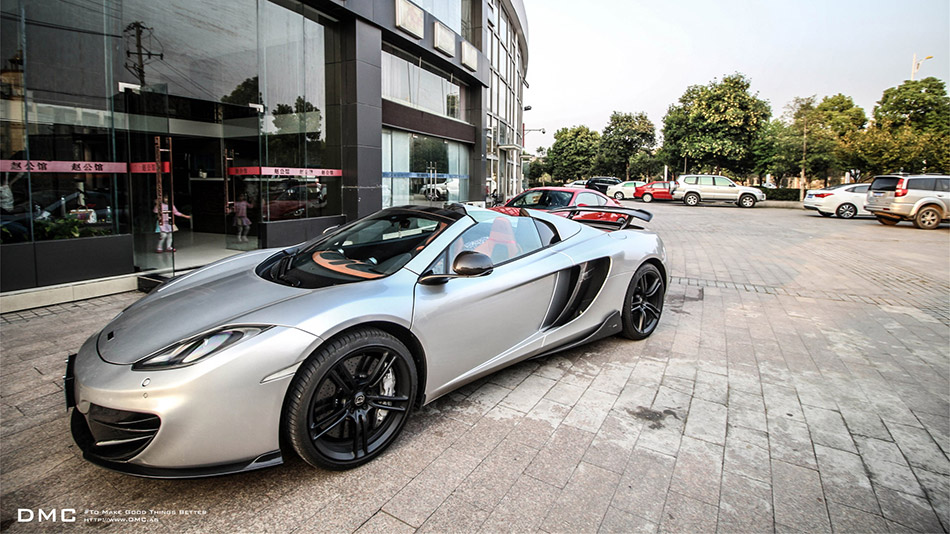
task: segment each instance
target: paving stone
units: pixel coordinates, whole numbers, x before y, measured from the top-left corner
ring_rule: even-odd
[[[850,434],[841,416],[838,412],[810,406],[802,406],[813,443],[819,444],[845,451],[857,453],[857,450]]]
[[[492,511],[490,516],[482,525],[480,531],[488,533],[502,532],[533,533],[538,531],[541,523],[560,493],[560,489],[523,474],[512,487],[508,493]]]
[[[730,426],[724,453],[723,471],[740,475],[771,484],[771,468],[767,434],[753,430],[735,426]]]
[[[550,401],[543,398],[509,433],[508,439],[520,442],[537,449],[542,448],[570,410],[570,407]]]
[[[889,421],[885,421],[886,426],[911,466],[946,475],[950,475],[950,462],[927,431],[918,427],[899,424]]]
[[[385,513],[380,511],[378,512],[358,529],[356,531],[357,534],[410,534],[416,531],[416,529]]]
[[[645,519],[655,524],[659,524],[674,470],[675,458],[646,449],[637,447],[632,453],[611,503],[613,507]]]
[[[773,524],[771,483],[754,480],[737,474],[725,473],[722,480],[721,499],[719,503],[718,531],[723,533],[742,532],[765,532],[771,530]]]
[[[830,532],[829,518],[818,471],[813,470],[773,459],[772,464],[772,486],[775,522],[784,525],[794,525],[805,532]]]
[[[519,422],[523,417],[522,413],[500,405],[493,408],[474,424],[458,439],[453,443],[452,447],[472,457],[481,459],[488,455],[507,435]]]
[[[939,520],[930,504],[923,498],[885,488],[879,487],[876,490],[884,517],[892,521],[920,532],[939,532],[943,530]]]
[[[680,494],[676,492],[671,491],[668,496],[660,528],[660,532],[680,533],[687,532],[699,534],[704,533],[715,533],[717,526],[717,511],[716,507]]]
[[[590,432],[596,433],[601,426],[607,414],[612,408],[618,395],[596,390],[590,387],[576,403],[571,411],[563,420],[561,424],[572,426]]]
[[[490,512],[486,509],[481,508],[453,495],[446,499],[416,532],[421,533],[464,532],[476,532],[488,517]],[[389,534],[385,532],[380,534]]]
[[[929,501],[934,508],[946,532],[950,532],[950,477],[923,470],[917,470],[915,473],[924,489],[927,497]]]
[[[626,383],[632,371],[630,367],[623,366],[618,364],[608,363],[602,369],[590,386],[590,389],[596,390],[616,396],[620,394]]]
[[[475,468],[480,460],[450,449],[445,452],[395,495],[383,508],[385,512],[414,527],[419,527]]]
[[[538,451],[520,443],[509,441],[504,441],[493,450],[458,487],[455,491],[454,495],[484,510],[490,510],[506,495],[513,484],[519,479],[526,468],[535,457]]]
[[[619,474],[588,464],[581,462],[564,488],[548,515],[540,527],[549,532],[596,532],[605,515],[612,496],[621,478]]]
[[[624,471],[627,459],[635,445],[642,428],[642,422],[617,411],[613,410],[608,414],[585,454],[583,460],[593,465],[619,473]]]
[[[582,430],[570,426],[560,425],[551,437],[531,463],[525,472],[529,475],[554,486],[561,488],[566,484],[594,437],[593,433]]]
[[[613,507],[609,507],[598,532],[604,534],[652,534],[656,533],[658,529],[658,525],[647,520],[629,513],[625,512]]]
[[[771,458],[781,460],[798,465],[814,469],[817,465],[814,457],[813,446],[807,426],[794,420],[779,417],[769,419],[769,433]]]
[[[694,398],[690,405],[685,427],[685,435],[719,445],[725,445],[727,415],[728,411],[726,406],[700,399]]]
[[[882,516],[876,514],[872,514],[833,502],[828,503],[832,527],[835,532],[856,532],[870,534],[887,534],[889,530],[886,522]]]
[[[535,375],[529,375],[502,400],[501,404],[505,406],[516,410],[525,413],[529,412],[544,396],[554,385],[556,381]]]
[[[871,513],[880,514],[880,509],[870,481],[865,473],[864,466],[858,455],[816,444],[815,451],[821,475],[821,481],[825,496],[829,500]]]
[[[586,390],[585,388],[565,383],[559,382],[547,392],[544,398],[548,400],[568,406],[573,406],[579,400]]]
[[[722,476],[723,454],[723,447],[700,440],[685,436],[682,441],[677,457],[670,489],[681,494],[712,505],[719,505],[720,485]]]

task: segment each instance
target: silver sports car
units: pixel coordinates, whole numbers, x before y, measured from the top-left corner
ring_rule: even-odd
[[[68,360],[65,380],[73,437],[89,461],[114,470],[148,477],[196,477],[238,472],[279,464],[291,448],[309,464],[332,470],[358,466],[383,452],[397,437],[412,411],[467,383],[512,364],[617,334],[636,340],[651,335],[660,320],[667,281],[666,256],[660,237],[631,223],[652,218],[648,212],[625,208],[564,208],[557,213],[501,208],[495,211],[454,204],[441,208],[410,206],[386,209],[287,250],[259,250],[223,260],[169,281],[122,312]]]

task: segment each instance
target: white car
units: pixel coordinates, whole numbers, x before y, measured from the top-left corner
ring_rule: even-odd
[[[575,181],[564,184],[564,187],[579,188],[586,188],[587,181],[586,179],[584,180],[575,180]]]
[[[608,188],[606,194],[611,197],[618,200],[627,199],[633,199],[636,188],[647,183],[643,181],[625,181]]]
[[[803,207],[808,210],[814,210],[824,217],[830,217],[834,215],[844,219],[849,219],[859,215],[873,215],[864,209],[869,183],[861,184],[843,184],[815,190],[808,190],[803,203]]]

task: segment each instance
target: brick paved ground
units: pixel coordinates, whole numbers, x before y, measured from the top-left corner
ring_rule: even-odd
[[[871,220],[824,219],[794,210],[653,204],[654,227],[668,244],[673,278],[659,330],[644,343],[610,339],[543,360],[523,363],[460,390],[415,414],[399,441],[382,457],[354,471],[334,473],[312,469],[294,458],[281,467],[242,475],[195,481],[151,481],[107,472],[82,461],[68,434],[60,384],[64,356],[139,295],[128,294],[2,316],[0,375],[0,527],[14,531],[39,530],[50,523],[16,523],[17,508],[76,508],[77,524],[55,526],[137,532],[503,532],[905,532],[946,532],[950,524],[950,236],[945,228],[925,233],[907,225],[884,227]],[[85,522],[110,509],[126,520],[128,510],[178,511],[201,510],[203,515],[145,515],[156,521],[134,524]]]

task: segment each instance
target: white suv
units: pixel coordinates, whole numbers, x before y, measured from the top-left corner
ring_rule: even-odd
[[[765,200],[765,193],[757,188],[741,186],[726,177],[711,175],[681,175],[673,184],[675,188],[672,194],[674,200],[681,200],[689,206],[694,206],[702,202],[730,202],[745,208],[752,208],[757,202]]]

